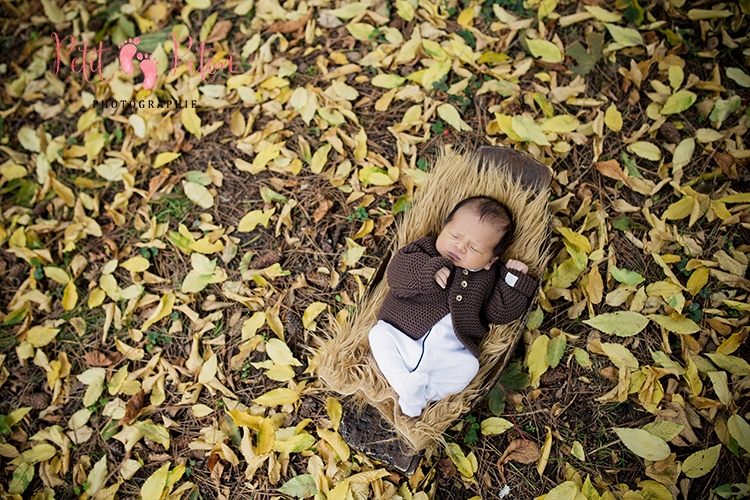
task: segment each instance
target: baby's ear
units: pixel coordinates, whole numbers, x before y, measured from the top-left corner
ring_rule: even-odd
[[[498,257],[496,256],[490,259],[490,260],[484,268],[485,270],[489,270],[491,268],[492,264],[498,260]]]

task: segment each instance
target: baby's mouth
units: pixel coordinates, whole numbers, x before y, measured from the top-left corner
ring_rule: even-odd
[[[462,260],[457,255],[451,252],[448,252],[450,259],[454,261],[454,263],[460,262]]]

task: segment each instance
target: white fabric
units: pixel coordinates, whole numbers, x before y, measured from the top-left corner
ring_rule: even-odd
[[[515,283],[519,280],[517,276],[510,273],[506,273],[505,280],[506,284],[507,284],[512,287],[514,287]]]
[[[475,376],[479,368],[478,360],[474,356],[457,338],[454,331],[450,313],[435,325],[422,339],[414,340],[387,322],[380,321],[370,330],[369,337],[371,349],[378,366],[385,377],[399,395],[399,404],[403,413],[412,417],[419,416],[429,401],[436,401],[448,395],[462,391]]]

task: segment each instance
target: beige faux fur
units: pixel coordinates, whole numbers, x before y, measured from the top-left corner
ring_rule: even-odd
[[[388,290],[387,282],[384,278],[362,301],[346,327],[341,329],[334,321],[330,334],[316,354],[319,359],[318,376],[335,392],[353,396],[354,400],[372,404],[392,423],[400,435],[418,452],[442,440],[442,435],[458,417],[467,412],[476,404],[487,374],[496,363],[503,362],[516,335],[520,335],[522,318],[508,325],[495,325],[483,342],[479,373],[463,392],[429,404],[420,417],[410,418],[401,413],[395,400],[397,396],[382,375],[371,355],[368,340],[369,329],[377,322],[376,315]],[[491,196],[505,203],[513,213],[517,227],[514,241],[504,258],[520,259],[529,266],[529,275],[538,279],[546,264],[543,248],[548,237],[549,217],[546,194],[540,195],[525,190],[508,175],[503,165],[479,170],[477,156],[448,152],[439,158],[426,185],[417,191],[413,207],[406,214],[397,231],[394,250],[425,235],[437,235],[442,228],[445,218],[456,203],[467,197],[478,195]]]

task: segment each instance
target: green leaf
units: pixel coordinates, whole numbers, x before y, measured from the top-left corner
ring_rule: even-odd
[[[709,116],[710,121],[715,122],[722,122],[738,109],[741,103],[741,99],[739,95],[735,95],[726,100],[721,99],[717,100],[711,113]]]
[[[498,380],[498,384],[507,389],[517,391],[525,388],[529,386],[530,380],[528,374],[524,373],[522,370],[521,364],[517,362],[511,362],[504,370]]]
[[[613,278],[619,282],[628,285],[633,285],[638,284],[644,281],[643,276],[636,272],[618,268],[612,265],[611,273]]]
[[[743,376],[750,376],[750,364],[742,358],[718,353],[709,353],[705,355],[710,358],[716,365],[734,375]]]
[[[726,76],[737,83],[739,85],[746,88],[750,87],[750,75],[738,68],[733,67],[726,69]]]
[[[658,461],[668,457],[671,451],[667,443],[663,440],[642,429],[628,428],[613,428],[613,430],[622,441],[625,446],[636,455],[649,460]]]
[[[750,452],[750,424],[741,416],[737,414],[733,414],[727,421],[727,427],[732,438],[734,438],[741,447]]]
[[[574,356],[576,360],[580,366],[587,369],[592,367],[592,365],[589,354],[584,350],[580,348],[576,347],[574,350]]]
[[[29,463],[24,462],[19,464],[13,473],[12,478],[8,486],[8,493],[21,495],[20,494],[24,493],[34,477],[35,469],[34,465]]]
[[[684,427],[684,425],[669,421],[660,421],[658,422],[652,422],[643,426],[643,429],[655,436],[668,442],[676,437],[681,432]]]
[[[514,115],[511,122],[513,131],[523,140],[529,142],[533,142],[541,146],[548,146],[550,144],[540,126],[534,121],[521,115]]]
[[[564,354],[567,344],[566,335],[562,333],[554,338],[549,342],[547,355],[548,355],[549,366],[553,368],[557,367]]]
[[[562,62],[563,56],[559,48],[553,43],[545,40],[531,39],[527,39],[527,44],[531,53],[534,57],[541,58],[542,61],[552,63],[557,63]]]
[[[681,90],[671,95],[666,101],[660,112],[663,115],[668,115],[682,112],[686,110],[695,103],[697,96],[695,93],[685,90]]]
[[[302,474],[291,479],[282,485],[278,490],[280,493],[297,498],[297,499],[306,498],[317,494],[318,492],[315,481],[312,475],[308,474]]]
[[[637,30],[630,28],[625,28],[612,24],[606,23],[605,26],[616,43],[623,47],[631,47],[639,45],[643,45],[643,41],[641,35]]]
[[[631,311],[617,311],[617,312],[598,315],[592,318],[583,322],[605,333],[626,337],[634,336],[643,330],[649,322],[648,318],[637,312]]]
[[[703,476],[712,470],[718,462],[722,444],[718,444],[710,448],[692,454],[683,462],[682,467],[683,473],[689,478],[695,478]]]

